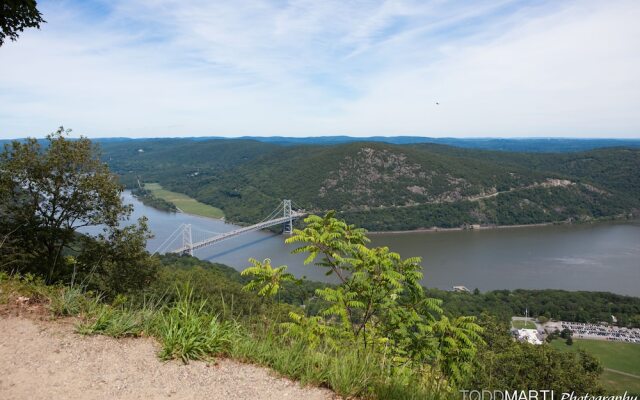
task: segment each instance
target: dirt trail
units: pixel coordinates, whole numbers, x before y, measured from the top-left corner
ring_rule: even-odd
[[[73,333],[73,327],[68,323],[35,320],[23,317],[0,316],[0,396],[3,400],[18,399],[187,399],[291,399],[322,400],[334,398],[331,391],[315,388],[302,388],[299,384],[275,376],[267,369],[223,359],[216,364],[193,362],[186,366],[176,361],[162,362],[156,357],[157,343],[151,339],[114,339],[102,336],[85,337]]]

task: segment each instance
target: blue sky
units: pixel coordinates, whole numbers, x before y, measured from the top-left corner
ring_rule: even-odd
[[[39,30],[26,31],[17,42],[0,46],[0,138],[42,136],[62,125],[88,137],[231,136],[401,135],[467,137],[640,137],[640,3],[636,0],[586,1],[403,1],[390,1],[134,0],[89,1],[41,0],[38,4],[48,23]]]

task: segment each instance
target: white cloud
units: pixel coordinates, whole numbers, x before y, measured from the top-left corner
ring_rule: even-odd
[[[547,136],[640,137],[640,24],[640,6],[634,1],[538,3],[534,6],[514,1],[491,2],[401,1],[372,2],[314,1],[293,1],[284,6],[263,0],[224,2],[161,0],[130,0],[107,4],[110,12],[92,13],[72,2],[43,3],[47,23],[41,31],[26,31],[18,42],[5,44],[0,50],[0,137],[40,136],[63,124],[89,136],[292,135],[296,136],[346,134],[365,136],[402,134],[432,136]]]

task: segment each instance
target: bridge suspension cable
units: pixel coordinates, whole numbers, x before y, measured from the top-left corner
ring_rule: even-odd
[[[177,233],[182,230],[185,224],[183,223],[179,225],[177,229],[173,231],[169,237],[152,253],[152,256],[156,254],[166,245],[168,246],[170,244],[177,239]],[[173,236],[176,235],[175,237]]]
[[[215,244],[220,241],[252,231],[258,230],[282,224],[284,233],[292,233],[293,220],[307,215],[302,212],[292,211],[292,200],[284,200],[270,214],[261,221],[252,225],[243,227],[227,232],[221,233],[211,237],[206,238],[202,240],[193,241],[191,225],[186,225],[182,226],[183,245],[171,253],[186,253],[192,255],[194,250]],[[283,213],[279,217],[276,215]]]

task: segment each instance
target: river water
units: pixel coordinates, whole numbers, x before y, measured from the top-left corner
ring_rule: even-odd
[[[420,256],[423,260],[425,286],[449,289],[455,285],[463,285],[471,289],[478,288],[482,291],[498,289],[537,289],[552,288],[574,290],[607,291],[640,297],[640,222],[628,223],[603,223],[584,225],[531,227],[473,231],[454,231],[371,235],[373,245],[388,246],[405,257]],[[271,258],[275,265],[288,265],[291,273],[313,280],[328,281],[323,271],[313,265],[303,266],[304,256],[289,254],[295,246],[284,245],[284,236],[265,232],[251,232],[196,251],[194,255],[199,258],[228,265],[240,270],[245,269],[249,257],[260,259]],[[183,223],[192,225],[193,241],[202,240],[205,235],[233,230],[236,226],[213,219],[178,213],[166,213],[144,205],[125,191],[125,200],[134,205],[133,219],[145,215],[149,220],[149,225],[155,237],[148,242],[148,249],[153,252]],[[177,235],[172,248],[181,246],[181,236]]]

